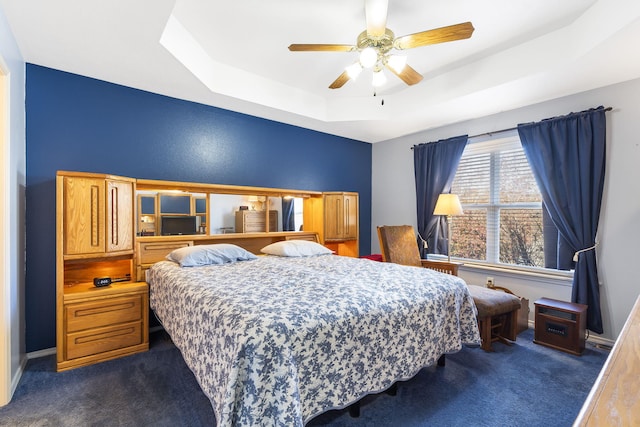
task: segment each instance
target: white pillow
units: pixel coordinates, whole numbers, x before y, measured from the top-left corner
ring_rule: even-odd
[[[320,255],[331,254],[334,252],[324,246],[315,242],[303,240],[289,240],[287,241],[279,241],[262,248],[261,252],[266,254],[287,257],[302,257]]]
[[[179,263],[181,267],[186,267],[199,266],[213,264],[222,264],[241,261],[257,259],[257,256],[236,245],[230,244],[212,244],[208,245],[201,245],[189,246],[177,249],[168,254],[166,258],[171,261]]]

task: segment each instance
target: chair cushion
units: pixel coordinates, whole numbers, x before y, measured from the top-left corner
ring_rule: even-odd
[[[468,287],[478,310],[478,317],[483,318],[488,316],[491,317],[502,314],[508,313],[521,307],[520,299],[514,295],[502,291],[489,289],[481,286],[469,285]]]

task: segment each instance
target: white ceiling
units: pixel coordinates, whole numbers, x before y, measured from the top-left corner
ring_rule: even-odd
[[[640,0],[457,0],[441,1],[389,0],[387,26],[399,36],[471,20],[476,30],[470,39],[406,50],[409,64],[425,77],[421,83],[408,87],[392,74],[376,96],[365,73],[336,91],[327,87],[358,56],[355,52],[291,52],[286,48],[292,43],[356,44],[357,35],[365,29],[364,0],[233,0],[112,0],[99,2],[83,0],[0,0],[2,7],[26,62],[62,70],[156,93],[228,109],[367,142],[376,142],[640,77],[640,57],[637,46],[640,39]]]

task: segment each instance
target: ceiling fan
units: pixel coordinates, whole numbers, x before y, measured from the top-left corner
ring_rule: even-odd
[[[345,69],[343,73],[328,87],[332,89],[338,89],[351,79],[355,79],[364,68],[371,68],[373,72],[373,86],[380,86],[387,80],[382,71],[385,67],[408,85],[418,84],[424,77],[406,63],[406,56],[391,55],[392,49],[401,50],[458,40],[470,38],[474,30],[473,25],[469,22],[428,30],[396,38],[393,32],[386,27],[388,0],[365,0],[365,7],[366,29],[358,36],[356,45],[336,44],[290,44],[289,51],[326,51],[347,52],[360,51],[359,60]]]

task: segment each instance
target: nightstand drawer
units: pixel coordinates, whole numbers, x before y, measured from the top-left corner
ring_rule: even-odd
[[[93,301],[65,305],[65,312],[67,323],[67,333],[105,326],[134,321],[140,321],[143,313],[142,305],[143,299],[143,295],[134,295],[130,296],[104,299]]]
[[[66,353],[66,359],[72,359],[106,352],[140,344],[143,343],[142,322],[133,322],[122,324],[67,334]]]

